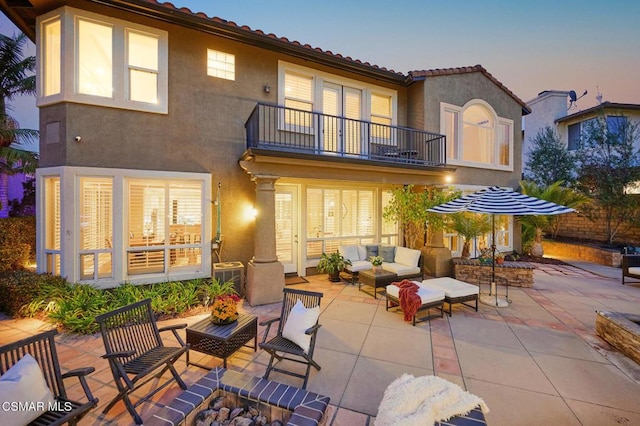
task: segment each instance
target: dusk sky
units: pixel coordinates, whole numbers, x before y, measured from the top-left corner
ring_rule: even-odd
[[[174,5],[221,18],[306,44],[403,73],[414,70],[481,65],[525,102],[544,90],[575,90],[579,95],[588,90],[588,94],[578,101],[578,110],[595,106],[598,89],[605,101],[640,104],[640,1],[611,0],[606,2],[592,0],[516,2],[508,0],[460,1],[425,0],[419,1],[397,0],[393,1],[371,0],[364,2],[329,0],[315,2],[254,0],[250,1],[174,0]],[[37,128],[37,113],[33,99],[15,103],[14,114],[23,127]],[[3,15],[0,21],[0,32],[11,35],[15,29]]]

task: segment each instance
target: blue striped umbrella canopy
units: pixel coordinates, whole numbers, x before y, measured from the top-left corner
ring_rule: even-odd
[[[496,251],[495,238],[495,215],[554,215],[568,213],[575,211],[574,209],[502,188],[494,186],[461,197],[451,201],[426,210],[435,213],[450,214],[464,212],[472,212],[492,215],[492,243],[491,247],[494,260]],[[492,263],[492,292],[495,285],[495,259]],[[496,290],[495,295],[495,306],[499,306],[498,295]],[[507,303],[511,302],[508,297],[508,285],[507,288]]]
[[[573,212],[574,209],[502,188],[494,186],[461,197],[446,203],[428,209],[429,212],[448,214],[468,211],[477,213],[507,215],[555,215]]]

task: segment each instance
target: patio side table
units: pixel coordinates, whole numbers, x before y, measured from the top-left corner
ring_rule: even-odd
[[[370,270],[364,270],[359,272],[358,290],[372,295],[377,300],[377,288],[381,287],[385,287],[398,279],[397,274],[384,270],[377,272],[372,269]],[[368,285],[373,287],[373,294],[361,289],[362,284]]]
[[[202,368],[209,369],[212,367],[202,365],[195,363],[190,363],[189,352],[193,350],[217,357],[223,359],[223,367],[227,368],[227,358],[243,346],[252,347],[257,352],[257,316],[239,314],[238,320],[230,324],[222,325],[213,324],[208,317],[186,328],[186,338],[187,342],[190,346],[186,360],[188,366],[191,364]],[[254,341],[253,346],[248,346],[247,343],[253,339]]]

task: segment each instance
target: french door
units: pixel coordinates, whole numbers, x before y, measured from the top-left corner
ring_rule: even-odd
[[[326,152],[332,152],[341,155],[358,154],[362,153],[362,141],[363,125],[361,121],[362,117],[362,90],[325,82],[323,88],[323,106],[322,141],[322,149]]]
[[[299,246],[298,215],[298,187],[294,185],[276,185],[276,205],[275,209],[276,233],[276,253],[279,261],[283,264],[285,273],[298,273]]]

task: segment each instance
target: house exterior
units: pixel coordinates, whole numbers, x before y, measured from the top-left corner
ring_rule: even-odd
[[[151,0],[18,1],[0,0],[0,9],[36,42],[39,75],[37,104],[40,110],[40,166],[38,173],[38,270],[67,276],[71,280],[108,288],[122,282],[142,283],[211,276],[212,262],[238,260],[247,265],[247,295],[251,305],[279,301],[285,273],[304,275],[315,267],[322,252],[331,252],[346,243],[401,243],[398,226],[381,220],[382,210],[391,198],[388,190],[399,185],[453,186],[470,191],[493,185],[517,188],[521,172],[521,120],[528,107],[481,66],[411,72],[403,74],[219,19]],[[520,248],[520,234],[509,217],[500,220],[498,249]],[[444,242],[456,252],[457,237],[449,233]]]
[[[640,124],[640,104],[617,103],[611,102],[603,102],[596,106],[575,112],[571,112],[569,108],[569,91],[548,90],[539,93],[537,97],[526,103],[532,112],[525,119],[525,136],[523,146],[523,171],[528,158],[528,151],[532,148],[531,139],[542,129],[547,126],[554,127],[561,141],[569,151],[575,151],[578,147],[581,135],[588,121],[598,117],[605,117],[608,126],[612,129],[617,129],[623,119]],[[640,149],[640,141],[636,139],[634,149]]]

